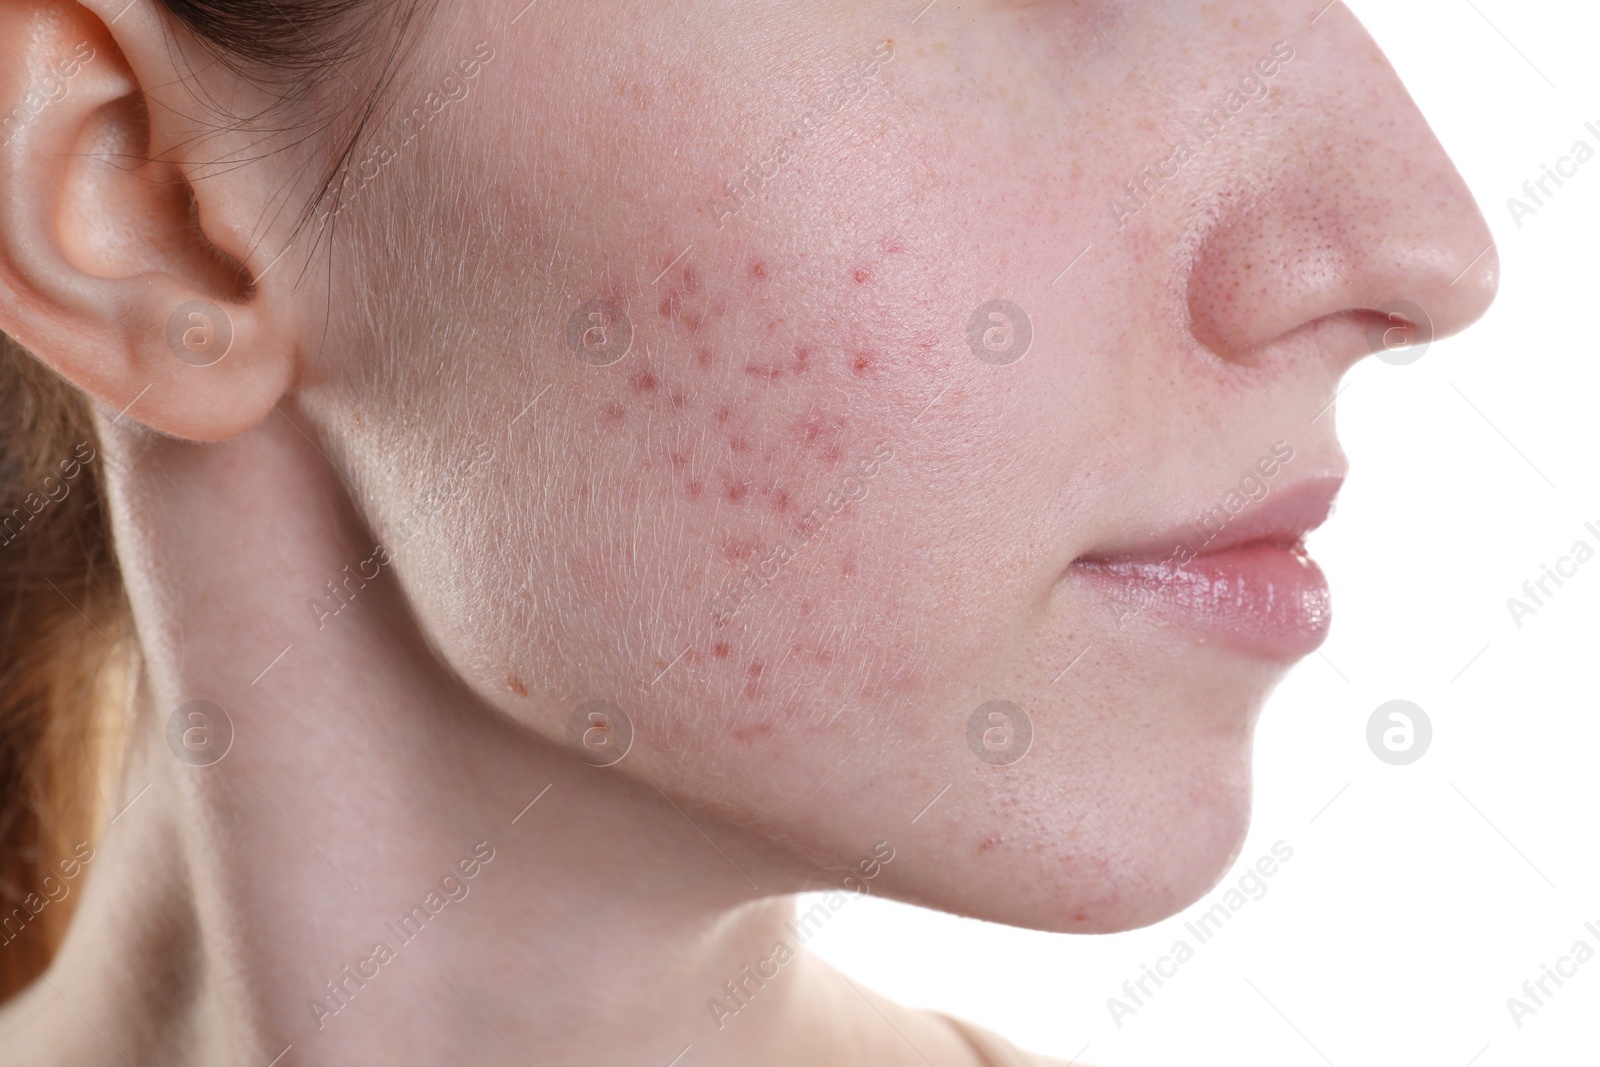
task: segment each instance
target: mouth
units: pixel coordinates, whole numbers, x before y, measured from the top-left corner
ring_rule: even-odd
[[[1107,601],[1120,630],[1140,621],[1182,627],[1204,643],[1216,640],[1243,654],[1290,663],[1314,651],[1325,641],[1331,620],[1331,595],[1325,575],[1305,551],[1304,536],[1327,520],[1343,478],[1326,476],[1279,489],[1232,512],[1220,504],[1198,518],[1144,539],[1135,539],[1078,557],[1070,570]]]

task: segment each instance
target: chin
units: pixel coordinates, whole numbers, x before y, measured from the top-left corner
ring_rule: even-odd
[[[1114,905],[1090,916],[1092,922],[1071,927],[1081,932],[1112,933],[1151,925],[1177,914],[1203,898],[1220,884],[1240,855],[1250,826],[1251,790],[1247,773],[1242,781],[1219,782],[1207,788],[1203,794],[1193,795],[1160,828],[1153,827],[1138,851],[1143,858],[1134,859],[1134,850],[1124,845],[1122,851],[1144,876],[1130,870],[1119,879],[1121,892]]]
[[[900,894],[913,902],[1008,925],[1064,933],[1113,933],[1155,924],[1180,912],[1216,888],[1237,860],[1249,830],[1252,798],[1251,750],[1254,716],[1236,706],[1228,716],[1198,708],[1182,725],[1153,715],[1149,725],[1160,731],[1152,743],[1100,754],[1038,752],[1026,775],[990,780],[990,788],[960,811],[943,846],[895,873],[915,878]]]
[[[1238,859],[1250,829],[1253,797],[1252,754],[1254,728],[1265,692],[1249,685],[1247,694],[1234,687],[1230,697],[1194,711],[1194,721],[1205,725],[1174,737],[1172,743],[1159,749],[1147,765],[1129,770],[1115,802],[1125,805],[1129,815],[1116,826],[1121,836],[1107,828],[1096,836],[1108,855],[1106,869],[1116,890],[1097,908],[1071,911],[1072,918],[1087,910],[1087,919],[1072,927],[1087,932],[1113,932],[1151,925],[1184,910],[1218,886]]]
[[[962,878],[960,884],[897,886],[890,893],[909,902],[993,922],[1056,933],[1103,934],[1122,932],[1155,924],[1183,911],[1219,885],[1239,856],[1249,825],[1249,793],[1247,788],[1220,796],[1214,794],[1191,810],[1150,829],[1144,841],[1126,843],[1075,839],[1070,846],[1063,841],[1058,848],[1021,846],[1019,855],[996,861],[977,878]]]

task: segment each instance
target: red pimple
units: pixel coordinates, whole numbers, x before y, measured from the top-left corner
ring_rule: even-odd
[[[512,673],[507,676],[506,683],[509,689],[517,695],[525,697],[529,694],[526,685],[516,674]]]
[[[756,261],[751,264],[750,271],[752,277],[759,279],[765,279],[768,275],[768,270],[764,263],[760,261]]]
[[[674,391],[669,394],[669,401],[675,409],[680,410],[686,407],[687,402],[687,398],[685,394]]]
[[[726,404],[718,407],[715,413],[715,420],[720,425],[725,425],[731,418],[731,410]]]
[[[749,483],[743,481],[737,482],[725,481],[725,496],[731,503],[740,503],[748,493]]]
[[[746,559],[756,552],[758,545],[754,539],[748,538],[735,538],[724,543],[722,552],[725,558],[735,562]]]
[[[759,678],[764,669],[764,664],[758,660],[752,662],[746,671],[751,678]]]
[[[809,415],[791,431],[796,440],[806,449],[815,451],[831,445],[826,454],[835,459],[840,453],[836,442],[845,425],[845,419],[836,416],[831,419],[821,415]]]
[[[713,655],[718,658],[726,658],[730,655],[731,651],[729,643],[725,641],[715,643],[713,650]]]
[[[693,293],[699,290],[699,284],[697,274],[692,264],[686,264],[683,269],[683,287],[685,292]]]
[[[622,405],[615,403],[609,403],[603,408],[602,413],[605,418],[609,421],[618,421],[622,420],[625,414],[625,410]]]
[[[872,364],[872,360],[870,356],[864,353],[858,353],[855,357],[853,363],[853,371],[858,376],[864,376],[870,368]]]
[[[714,359],[714,353],[707,347],[700,347],[696,353],[696,361],[702,368],[710,366]]]
[[[746,438],[742,437],[736,437],[731,439],[729,444],[730,450],[736,453],[748,452],[751,446]]]
[[[858,267],[853,272],[853,278],[856,284],[860,285],[866,283],[870,277],[869,271],[865,268]]]
[[[630,379],[629,384],[636,392],[647,392],[654,391],[659,384],[656,376],[647,370],[641,370],[633,375]]]
[[[791,498],[789,492],[779,489],[773,491],[771,495],[772,507],[777,513],[781,514],[789,510],[791,506]]]

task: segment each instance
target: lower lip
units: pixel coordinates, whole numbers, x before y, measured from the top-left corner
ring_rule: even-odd
[[[1325,640],[1331,618],[1331,595],[1326,578],[1300,545],[1254,543],[1196,556],[1181,564],[1173,560],[1079,561],[1073,566],[1118,602],[1119,629],[1143,617],[1190,627],[1245,654],[1289,662],[1315,651]]]

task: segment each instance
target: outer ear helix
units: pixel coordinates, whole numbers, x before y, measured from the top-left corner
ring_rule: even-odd
[[[150,4],[116,5],[60,0],[0,4],[0,97],[29,101],[25,118],[0,131],[0,298],[0,328],[97,403],[112,423],[137,422],[175,438],[212,442],[241,434],[263,420],[294,383],[299,370],[299,317],[292,268],[282,265],[294,242],[262,221],[275,218],[284,177],[266,164],[217,166],[250,146],[249,132],[216,128],[191,98],[199,73],[180,69],[166,27]],[[39,71],[55,71],[44,89],[30,98]],[[196,158],[199,144],[215,158]]]

